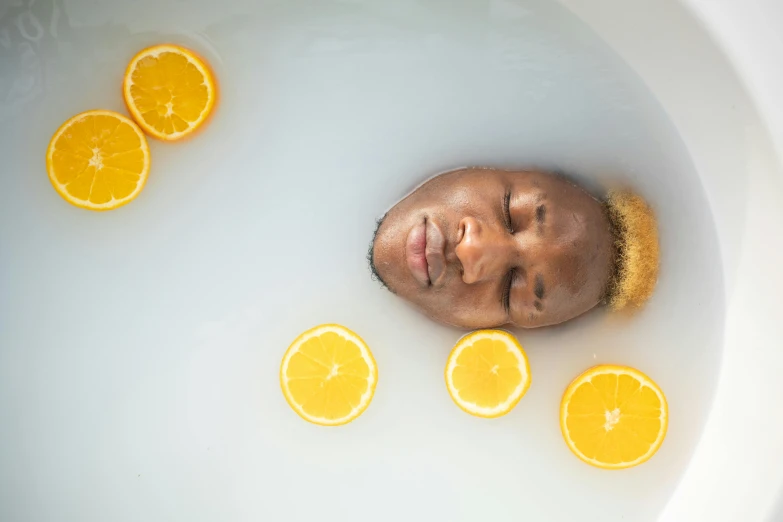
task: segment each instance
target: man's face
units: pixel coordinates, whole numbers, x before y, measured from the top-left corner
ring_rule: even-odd
[[[434,319],[465,328],[486,328],[510,323],[522,327],[535,327],[556,324],[578,316],[599,304],[612,272],[613,240],[609,222],[600,203],[581,189],[554,175],[540,172],[513,172],[477,169],[467,169],[441,175],[427,182],[391,209],[376,232],[372,254],[377,273],[390,290],[413,303]]]

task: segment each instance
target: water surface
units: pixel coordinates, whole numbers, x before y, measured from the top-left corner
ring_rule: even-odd
[[[542,0],[271,2],[41,0],[0,6],[0,265],[0,516],[3,520],[122,521],[155,520],[449,520],[654,521],[685,468],[706,417],[718,367],[722,334],[723,280],[713,222],[699,180],[676,130],[632,71],[583,24],[555,3]],[[464,165],[552,168],[571,174],[597,192],[628,184],[646,196],[660,216],[663,259],[659,289],[644,313],[631,320],[598,312],[559,328],[517,333],[531,360],[533,386],[518,407],[505,418],[489,421],[466,416],[450,401],[442,378],[446,356],[462,332],[430,322],[370,280],[364,258],[375,218],[411,188],[433,173]],[[220,81],[221,101],[209,129],[183,144],[151,143],[153,166],[147,188],[133,204],[103,215],[80,210],[61,201],[46,177],[43,151],[59,123],[83,109],[102,108],[124,111],[119,87],[126,63],[141,47],[167,40],[194,48],[211,62]],[[562,392],[573,377],[596,363],[632,364],[657,380],[672,407],[669,435],[659,454],[644,466],[617,473],[590,468],[572,456],[560,437],[557,412]],[[289,409],[280,393],[277,374],[283,351],[299,332],[321,322],[340,322],[366,338],[379,364],[379,384],[373,404],[357,422],[334,430],[307,425]]]

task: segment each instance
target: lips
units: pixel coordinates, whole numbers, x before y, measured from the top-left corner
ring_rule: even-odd
[[[425,219],[410,230],[406,242],[406,261],[413,278],[423,286],[429,286],[438,282],[445,270],[445,237],[438,226],[434,221]]]
[[[426,286],[430,286],[429,268],[426,256],[427,238],[427,229],[426,220],[419,223],[412,228],[409,233],[406,242],[406,261],[409,269],[414,279],[422,285]]]
[[[444,235],[435,221],[431,220],[425,221],[426,229],[426,242],[425,255],[428,265],[428,274],[431,284],[437,285],[445,271],[446,264],[445,253],[446,240]]]

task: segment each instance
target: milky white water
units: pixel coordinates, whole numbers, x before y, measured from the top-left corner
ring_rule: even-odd
[[[184,1],[10,0],[0,10],[0,520],[73,521],[527,520],[654,521],[681,476],[706,418],[720,358],[724,282],[712,220],[700,183],[678,134],[633,72],[577,19],[551,1]],[[534,384],[512,414],[497,420],[474,419],[455,407],[444,388],[443,371],[447,354],[462,332],[432,323],[371,281],[364,258],[375,218],[412,187],[433,173],[462,165],[537,166],[567,171],[598,193],[605,187],[630,184],[646,196],[660,215],[663,260],[658,293],[640,316],[630,320],[597,312],[558,328],[517,333],[530,358]],[[50,136],[65,118],[92,107],[123,111],[119,84],[127,61],[140,48],[165,40],[199,50],[214,65],[222,93],[215,118],[204,132],[184,144],[151,143],[153,169],[145,191],[131,205],[109,213],[92,213],[67,205],[45,177],[44,152]],[[562,391],[574,376],[596,363],[632,364],[654,378],[667,394],[671,410],[669,436],[655,459],[630,471],[608,472],[589,467],[572,456],[561,439],[557,414]],[[376,399],[358,422],[326,430],[301,421],[284,402],[276,376],[283,351],[299,332],[321,322],[341,322],[366,338],[380,366]]]

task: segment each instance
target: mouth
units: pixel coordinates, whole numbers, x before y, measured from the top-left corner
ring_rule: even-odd
[[[445,252],[446,240],[443,233],[435,221],[431,220],[425,220],[426,230],[426,237],[425,256],[428,266],[428,274],[431,284],[437,285],[445,272],[446,263]]]
[[[426,218],[411,229],[406,240],[406,260],[409,270],[416,281],[424,286],[431,286],[439,281],[445,271],[445,236],[435,222]]]
[[[407,238],[405,254],[408,267],[414,279],[423,286],[430,286],[431,282],[429,275],[429,266],[426,255],[427,241],[427,220],[425,219],[413,227],[410,231]]]

